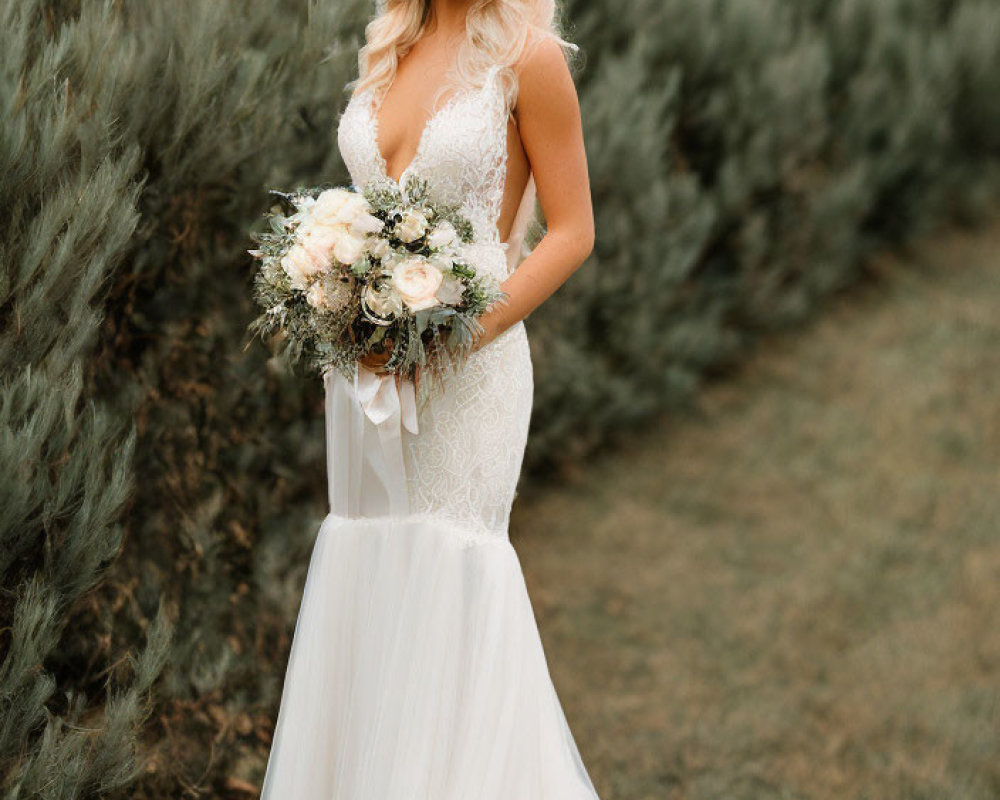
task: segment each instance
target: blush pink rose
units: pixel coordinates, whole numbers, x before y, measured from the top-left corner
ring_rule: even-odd
[[[392,274],[392,284],[406,305],[413,311],[429,308],[439,304],[436,295],[444,277],[439,269],[422,258],[408,258],[394,267]]]

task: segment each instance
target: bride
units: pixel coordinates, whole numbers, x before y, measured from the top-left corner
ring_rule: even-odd
[[[528,432],[533,390],[532,367],[523,320],[578,268],[593,248],[593,220],[579,106],[563,51],[571,46],[556,33],[554,0],[381,0],[359,55],[360,77],[339,123],[338,145],[356,187],[384,181],[405,191],[412,178],[424,180],[434,201],[459,205],[476,232],[465,254],[478,268],[498,276],[508,297],[482,317],[484,331],[461,369],[437,380],[397,383],[375,358],[359,365],[353,382],[332,371],[325,378],[330,513],[321,526],[312,554],[262,792],[263,800],[593,800],[596,796],[553,687],[518,558],[508,539],[508,522]],[[522,241],[538,195],[548,232],[521,262]]]

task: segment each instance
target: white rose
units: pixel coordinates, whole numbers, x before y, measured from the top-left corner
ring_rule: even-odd
[[[390,246],[387,240],[381,237],[370,237],[367,242],[367,247],[369,255],[374,259],[380,260],[390,253]]]
[[[380,273],[386,277],[391,277],[393,271],[398,264],[405,260],[403,256],[394,250],[390,250],[381,260],[380,269]]]
[[[336,238],[333,253],[334,257],[341,263],[347,265],[353,265],[361,258],[364,253],[366,241],[364,237],[355,235],[346,231],[338,231],[339,235]]]
[[[321,225],[331,226],[348,223],[359,214],[368,212],[368,204],[361,195],[346,189],[336,188],[324,190],[317,196],[311,208],[311,217]]]
[[[421,237],[427,230],[428,223],[424,215],[417,211],[413,210],[409,210],[403,216],[401,221],[394,228],[395,234],[400,240],[407,243],[412,242]]]
[[[422,258],[415,257],[404,260],[393,269],[392,278],[392,284],[401,297],[403,301],[411,310],[416,311],[432,307],[438,304],[435,295],[442,282],[443,276],[440,270]]]
[[[312,254],[300,245],[294,245],[284,256],[281,263],[283,269],[288,276],[293,288],[302,290],[306,288],[308,278],[322,269],[322,264],[317,265],[317,261]]]
[[[454,264],[454,259],[450,256],[439,253],[429,256],[428,260],[443,272],[450,272]]]
[[[381,232],[384,227],[384,222],[366,211],[362,211],[354,215],[350,220],[349,224],[351,231],[357,234],[373,234]]]
[[[436,299],[442,304],[452,306],[457,306],[462,302],[464,294],[464,285],[459,279],[451,275],[444,275],[441,284],[436,293]]]
[[[383,285],[381,289],[376,290],[370,283],[364,288],[363,299],[364,303],[372,313],[384,319],[388,319],[400,315],[403,310],[403,302],[399,294],[388,284]]]
[[[299,246],[309,254],[315,263],[311,272],[305,271],[307,277],[326,268],[330,265],[334,249],[338,243],[339,236],[336,230],[321,226],[310,226],[299,239]]]
[[[435,226],[428,236],[427,243],[432,249],[444,249],[454,244],[458,237],[453,225],[448,220],[443,220]]]
[[[300,240],[310,235],[316,231],[327,231],[331,230],[331,226],[322,223],[316,220],[310,215],[306,214],[301,219],[296,229],[296,235]]]

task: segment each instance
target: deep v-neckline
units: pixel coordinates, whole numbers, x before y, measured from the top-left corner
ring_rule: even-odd
[[[423,151],[429,130],[445,111],[449,109],[474,89],[460,87],[455,89],[439,107],[428,115],[422,125],[414,154],[397,179],[389,174],[387,160],[384,155],[379,140],[380,123],[379,116],[379,111],[381,104],[376,105],[376,95],[374,90],[369,90],[369,95],[366,99],[366,107],[372,141],[381,176],[398,186],[402,186],[408,173],[416,167]]]

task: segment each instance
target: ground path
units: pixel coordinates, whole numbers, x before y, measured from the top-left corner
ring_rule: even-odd
[[[900,256],[875,261],[876,280],[834,302],[814,326],[765,342],[739,375],[704,391],[695,414],[664,421],[595,460],[566,485],[518,500],[512,527],[558,690],[602,800],[927,800],[1000,798],[1000,224],[977,233],[944,233]]]

